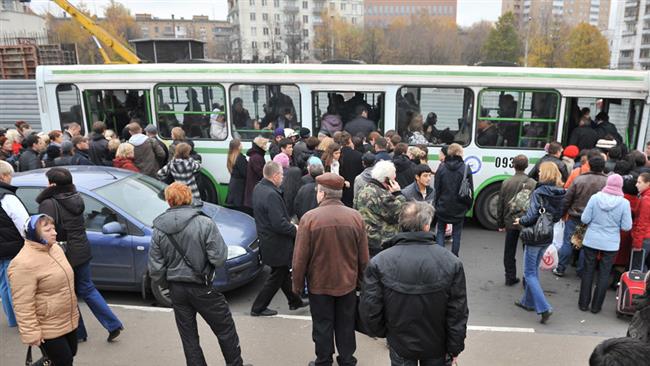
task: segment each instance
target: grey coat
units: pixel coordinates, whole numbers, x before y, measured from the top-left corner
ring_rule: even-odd
[[[212,277],[215,269],[223,266],[227,257],[227,247],[215,223],[199,210],[188,206],[182,206],[168,209],[154,220],[154,227],[149,254],[148,266],[150,275],[155,282],[164,279],[170,282],[182,282],[203,284],[203,280],[192,271],[183,260],[182,255],[176,250],[167,236],[172,234],[194,268]]]

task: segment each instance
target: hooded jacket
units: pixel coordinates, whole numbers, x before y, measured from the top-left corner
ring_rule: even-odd
[[[108,147],[108,140],[101,134],[93,132],[90,136],[89,149],[88,154],[90,159],[95,165],[106,166],[112,166],[112,162],[110,158],[110,153]]]
[[[75,295],[73,270],[68,262],[62,249],[57,244],[49,246],[27,240],[19,253],[11,262],[8,269],[8,276],[12,293],[13,305],[21,339],[24,344],[31,344],[41,339],[53,339],[69,333],[78,327],[79,314]]]
[[[43,190],[35,200],[39,205],[39,213],[46,214],[50,216],[54,219],[57,233],[57,241],[67,242],[66,256],[72,267],[76,267],[87,262],[92,258],[91,249],[86,233],[85,228],[84,212],[85,208],[84,202],[81,196],[76,190],[75,185],[70,185],[49,187]]]
[[[247,155],[249,159],[246,172],[246,182],[244,196],[244,206],[248,207],[252,207],[252,197],[253,191],[256,185],[263,177],[263,168],[265,164],[265,157],[266,151],[253,143],[253,146],[248,150]]]
[[[468,312],[465,275],[462,262],[449,251],[435,244],[434,234],[430,232],[408,232],[395,235],[389,242],[390,247],[372,258],[365,272],[359,306],[360,316],[374,335],[387,338],[389,346],[402,357],[409,359],[443,358],[448,354],[456,356],[463,351],[467,328]]]
[[[366,230],[368,237],[368,244],[371,255],[378,253],[384,246],[382,243],[399,232],[398,221],[398,217],[406,198],[399,192],[392,193],[388,190],[377,180],[373,179],[359,192],[357,199],[358,210],[364,220]]]
[[[531,200],[530,205],[525,215],[520,218],[520,225],[524,227],[531,226],[535,224],[540,215],[540,210],[542,207],[551,214],[554,222],[558,222],[562,216],[562,202],[566,193],[565,189],[548,183],[539,183],[531,195]],[[524,243],[528,246],[533,244]]]
[[[151,177],[156,178],[156,174],[160,168],[158,161],[165,159],[165,153],[164,151],[157,142],[143,134],[135,134],[130,138],[128,142],[134,145],[134,163],[139,168],[141,173]]]
[[[621,230],[628,231],[632,228],[632,221],[630,203],[622,196],[617,196],[601,192],[599,192],[591,197],[581,216],[582,222],[588,225],[583,241],[584,246],[594,249],[606,251],[618,251],[620,243],[620,234]]]
[[[633,247],[638,249],[642,248],[644,240],[649,239],[650,237],[650,189],[648,189],[639,195],[639,199],[635,208],[635,217],[633,229],[632,231]]]
[[[434,182],[436,215],[445,223],[459,223],[463,221],[466,213],[472,206],[472,201],[462,201],[459,196],[459,192],[465,170],[465,164],[461,157],[451,156],[445,160],[444,164],[441,164],[437,170]],[[472,173],[468,167],[467,174],[473,193],[473,184]]]
[[[343,130],[343,125],[340,116],[335,114],[330,114],[328,113],[323,116],[321,123],[321,129],[328,131],[332,136],[335,132]]]
[[[393,162],[395,166],[396,170],[396,180],[401,188],[405,187],[414,182],[414,174],[413,169],[415,165],[408,157],[406,154],[402,154],[393,157]]]
[[[179,282],[203,284],[203,279],[192,270],[185,262],[181,254],[175,249],[168,236],[173,235],[179,246],[195,269],[212,278],[215,268],[221,268],[225,263],[227,256],[227,247],[214,221],[199,210],[190,206],[179,206],[181,207],[170,208],[156,218],[153,223],[153,232],[149,253],[148,266],[150,275],[155,282],[164,279],[170,282]]]

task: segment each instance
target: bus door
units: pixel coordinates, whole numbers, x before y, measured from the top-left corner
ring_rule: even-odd
[[[363,106],[367,112],[367,119],[373,121],[378,131],[384,131],[385,91],[362,91],[346,89],[340,90],[319,90],[312,91],[312,126],[313,134],[316,135],[321,131],[326,132],[332,135],[336,132],[343,130],[346,124],[358,117],[359,108]]]
[[[569,97],[566,102],[565,121],[562,137],[562,142],[563,146],[573,144],[577,141],[572,136],[575,129],[580,125],[581,121],[585,125],[595,128],[597,116],[601,113],[608,118],[611,123],[615,125],[618,133],[621,137],[624,144],[630,149],[635,149],[642,134],[640,130],[642,123],[643,109],[645,102],[640,99],[606,98],[578,97]]]

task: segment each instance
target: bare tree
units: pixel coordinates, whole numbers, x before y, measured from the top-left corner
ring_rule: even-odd
[[[284,40],[286,45],[286,53],[292,63],[301,62],[303,61],[303,44],[304,38],[301,22],[297,20],[295,15],[287,16],[284,26],[285,26],[285,36]]]

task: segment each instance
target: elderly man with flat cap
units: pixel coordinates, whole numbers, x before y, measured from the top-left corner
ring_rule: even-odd
[[[306,213],[301,219],[297,233],[292,266],[293,276],[293,292],[301,293],[307,278],[313,326],[312,337],[315,343],[316,360],[309,365],[332,365],[335,341],[338,352],[337,363],[342,366],[356,365],[356,360],[353,355],[356,349],[355,334],[356,290],[362,278],[364,270],[369,260],[368,243],[363,219],[357,211],[347,207],[341,201],[345,181],[341,176],[331,173],[326,173],[316,177],[318,207]]]

